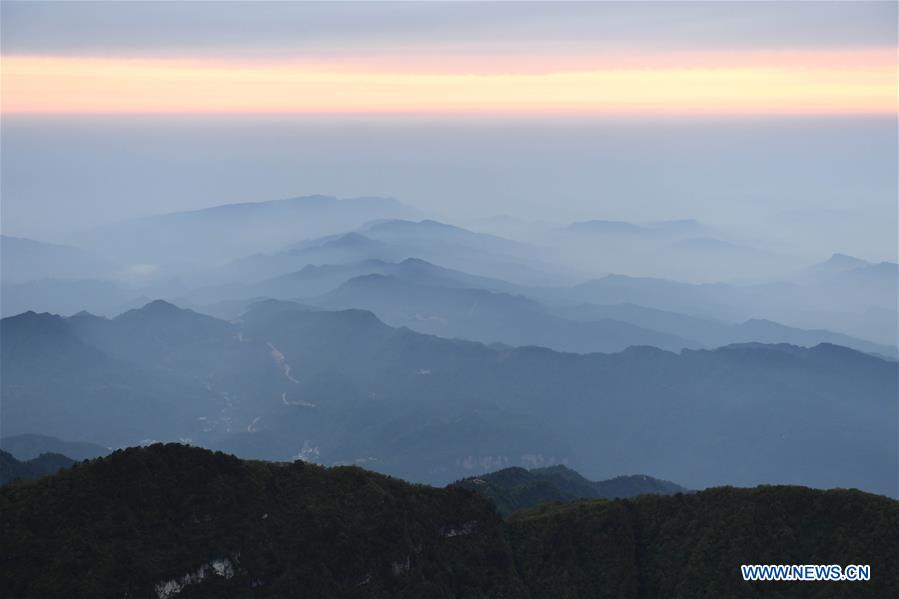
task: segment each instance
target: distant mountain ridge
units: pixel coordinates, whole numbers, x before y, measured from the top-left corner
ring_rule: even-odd
[[[665,237],[689,237],[704,236],[709,233],[709,227],[695,219],[681,219],[646,222],[636,222],[596,219],[573,222],[566,227],[567,231],[583,234],[616,235],[628,235],[664,238]]]
[[[370,222],[352,231],[306,240],[292,244],[277,252],[253,255],[236,261],[226,267],[226,271],[245,280],[250,276],[257,276],[256,280],[297,271],[308,265],[336,264],[367,261],[372,259],[398,263],[408,258],[418,258],[452,269],[461,270],[476,276],[513,281],[520,284],[542,284],[557,283],[571,278],[572,274],[557,264],[547,263],[542,260],[539,248],[523,243],[430,220],[413,221],[401,219],[384,219]]]
[[[794,328],[820,329],[833,327],[837,332],[870,340],[881,345],[896,345],[896,306],[897,266],[891,262],[879,265],[841,271],[822,277],[743,285],[724,283],[695,284],[657,278],[610,275],[586,281],[568,288],[540,289],[535,291],[536,299],[599,304],[631,304],[698,317],[740,322],[750,319],[760,319],[793,323]],[[845,311],[847,305],[857,307],[854,313]],[[827,326],[803,324],[826,322]]]
[[[56,453],[43,453],[36,457],[23,461],[17,459],[9,453],[0,449],[0,485],[5,485],[11,482],[21,480],[29,480],[53,474],[62,469],[72,466],[75,461],[66,456]]]
[[[301,239],[331,234],[356,228],[374,219],[385,218],[403,218],[417,215],[417,211],[391,198],[375,197],[340,199],[333,196],[313,195],[279,200],[221,205],[197,210],[158,215],[105,225],[84,234],[82,244],[107,253],[119,253],[123,258],[136,262],[156,264],[184,262],[201,265],[218,264],[263,250],[272,251]]]
[[[333,307],[371,309],[394,326],[408,326],[421,332],[515,345],[537,344],[567,351],[615,351],[637,344],[654,345],[667,349],[714,347],[740,342],[757,341],[813,346],[823,342],[839,344],[877,355],[897,358],[897,347],[822,329],[804,329],[753,316],[738,324],[715,319],[708,312],[738,319],[741,313],[752,313],[750,300],[766,288],[755,291],[725,284],[697,285],[654,279],[644,279],[613,275],[570,288],[536,288],[513,284],[500,279],[472,275],[462,270],[445,268],[419,258],[407,258],[400,261],[369,259],[354,262],[314,265],[252,284],[234,284],[206,287],[187,294],[181,299],[203,311],[203,306],[228,300],[287,299]],[[441,313],[453,296],[463,302],[476,303],[477,290],[503,293],[529,298],[536,317],[513,327],[511,337],[496,332],[499,322],[458,328]],[[423,297],[413,306],[414,295],[397,289],[395,302],[377,296],[368,297],[359,290],[351,293],[348,288],[359,285],[367,275],[386,275],[399,285],[451,288],[444,297],[436,290],[430,290],[431,300]],[[676,309],[661,309],[617,300],[637,300],[648,304],[671,305]],[[553,316],[588,324],[581,327],[557,320],[553,326],[546,321]],[[596,321],[619,321],[613,330]],[[307,245],[298,252],[318,251],[319,246]],[[500,320],[513,318],[514,312],[499,313]],[[706,311],[702,316],[690,316],[688,310]],[[350,256],[320,256],[324,258],[358,258],[355,253]],[[414,315],[430,314],[436,319],[423,320]],[[467,289],[471,299],[464,299],[459,289]],[[553,335],[537,329],[558,328]],[[591,342],[577,341],[577,337],[591,336]],[[565,338],[564,330],[574,331],[572,338]],[[249,269],[259,274],[262,270],[248,264]],[[537,306],[533,299],[553,307]],[[347,236],[332,240],[337,244]]]
[[[608,319],[577,323],[555,316],[541,304],[524,296],[465,287],[436,287],[428,283],[428,274],[415,277],[372,274],[351,279],[326,295],[308,300],[309,304],[329,309],[369,309],[393,326],[406,326],[416,331],[445,337],[467,339],[487,343],[498,342],[513,346],[533,345],[580,353],[620,351],[632,345],[649,345],[676,351],[682,348],[701,348],[700,343],[669,334],[655,331],[625,322]],[[423,267],[420,272],[429,273]]]
[[[76,460],[84,460],[107,455],[112,450],[96,444],[84,442],[65,441],[54,437],[30,433],[0,437],[0,448],[19,460],[26,461],[36,458],[42,454],[49,453],[61,454]]]
[[[541,504],[555,502],[569,502],[581,499],[600,498],[609,499],[633,497],[644,494],[656,494],[667,495],[689,491],[674,483],[642,475],[620,476],[604,481],[589,481],[578,473],[562,465],[527,470],[519,466],[461,480],[455,484],[483,495],[494,503],[502,516],[508,516],[519,510],[531,508]]]
[[[838,272],[870,266],[871,262],[852,256],[835,252],[828,260],[819,264],[812,266],[811,270],[822,272]]]
[[[741,323],[731,323],[709,318],[699,317],[627,303],[603,305],[585,303],[557,308],[553,312],[564,318],[577,321],[589,322],[604,319],[613,319],[632,323],[650,330],[683,337],[688,335],[698,343],[706,347],[720,347],[725,345],[755,341],[766,343],[787,343],[809,347],[823,343],[842,345],[874,355],[884,356],[895,359],[899,354],[896,347],[825,330],[810,330],[787,326],[767,319],[753,318]]]

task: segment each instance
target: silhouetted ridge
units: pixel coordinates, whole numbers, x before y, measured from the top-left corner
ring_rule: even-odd
[[[0,449],[0,486],[11,482],[21,480],[29,480],[56,473],[60,470],[71,466],[76,462],[66,456],[56,453],[43,453],[36,457],[22,462],[6,451]]]
[[[17,459],[23,461],[34,459],[45,453],[52,453],[64,455],[75,460],[89,459],[106,455],[111,451],[107,448],[93,443],[76,441],[66,441],[51,436],[29,433],[12,435],[0,437],[0,448],[10,453]]]
[[[626,498],[648,493],[667,494],[687,492],[685,488],[677,484],[643,475],[622,476],[602,481],[590,481],[577,472],[562,464],[528,470],[518,467],[508,468],[492,473],[464,479],[456,484],[485,496],[493,501],[502,515],[508,516],[514,512],[550,502],[567,502],[580,499],[601,498]]]

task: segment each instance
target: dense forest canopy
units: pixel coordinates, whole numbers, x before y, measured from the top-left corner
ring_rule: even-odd
[[[799,487],[716,488],[695,493],[548,504],[515,513],[505,522],[487,499],[456,484],[442,489],[408,483],[354,467],[326,468],[306,463],[243,461],[222,453],[172,444],[121,450],[38,480],[13,483],[0,488],[2,555],[0,561],[0,594],[13,597],[171,597],[222,597],[532,597],[753,597],[763,593],[785,597],[889,597],[899,593],[899,564],[892,558],[899,550],[899,501],[851,490],[820,491]],[[872,580],[865,583],[743,583],[738,566],[744,563],[871,564]]]

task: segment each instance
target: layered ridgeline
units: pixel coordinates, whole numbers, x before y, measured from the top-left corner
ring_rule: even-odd
[[[45,435],[31,434],[20,434],[0,437],[0,448],[19,460],[31,460],[45,453],[52,453],[61,454],[77,461],[108,455],[111,449],[92,443],[67,441]]]
[[[825,330],[806,330],[756,318],[737,323],[688,315],[705,307],[720,305],[737,300],[741,294],[729,286],[679,286],[678,294],[668,294],[671,286],[655,280],[632,279],[633,294],[628,297],[612,282],[629,278],[608,276],[603,283],[593,281],[597,293],[585,292],[582,285],[567,289],[531,288],[440,266],[416,257],[394,262],[376,259],[312,266],[250,284],[235,283],[209,286],[184,294],[178,302],[186,302],[206,313],[236,318],[251,300],[261,298],[293,300],[327,309],[367,309],[392,326],[404,326],[421,333],[510,345],[539,345],[553,349],[580,353],[620,351],[632,345],[649,345],[670,350],[712,348],[738,342],[790,343],[809,347],[824,342],[846,346],[864,352],[896,357],[895,344],[880,344]],[[669,297],[681,301],[682,313],[628,303],[604,304],[609,300],[649,301],[656,287],[659,292],[656,301]],[[295,261],[294,266],[310,261],[352,259],[360,256],[312,255]],[[354,234],[324,244],[365,245]],[[766,294],[766,288],[749,292],[745,303],[757,302],[756,296]],[[731,315],[737,319],[754,311],[741,309]],[[303,251],[319,251],[316,245]]]
[[[159,445],[122,450],[38,481],[14,483],[0,489],[0,542],[0,595],[14,597],[64,596],[69,597],[386,597],[753,597],[763,593],[786,597],[898,596],[899,502],[856,491],[818,491],[800,487],[718,488],[695,493],[550,505],[516,514],[504,523],[488,500],[457,485],[441,489],[411,484],[353,467],[324,468],[306,463],[281,464],[242,461],[227,455],[179,445]],[[872,579],[864,583],[743,583],[739,565],[746,563],[871,564]]]
[[[687,221],[642,224],[592,221],[573,226],[578,247],[562,251],[566,234],[538,246],[430,220],[402,220],[414,211],[392,200],[375,198],[350,200],[314,196],[280,201],[220,206],[204,210],[163,215],[105,226],[84,241],[118,264],[107,263],[78,248],[3,237],[2,316],[31,311],[73,314],[81,310],[112,316],[158,296],[217,316],[228,313],[221,306],[264,298],[298,300],[330,309],[358,308],[372,310],[386,323],[432,334],[513,345],[540,345],[564,352],[619,351],[631,345],[651,345],[669,350],[711,348],[738,342],[790,343],[805,346],[826,342],[896,358],[896,263],[872,263],[844,255],[783,275],[783,257],[777,257],[776,277],[741,283],[693,284],[668,278],[709,273],[692,250],[713,256],[716,269],[726,263],[728,280],[736,276],[735,256],[720,255],[734,244],[708,238],[703,224]],[[615,256],[630,256],[625,239],[666,240],[642,251],[656,264],[688,246],[678,268],[649,269],[665,279],[623,276],[647,270],[615,266]],[[585,270],[572,269],[571,256],[588,256]]]
[[[3,436],[35,432],[112,447],[179,439],[253,458],[287,460],[297,457],[329,465],[356,464],[414,481],[438,484],[514,466],[533,468],[566,463],[596,481],[625,472],[648,473],[696,489],[714,485],[799,484],[823,488],[850,487],[888,495],[897,493],[897,363],[828,343],[809,348],[786,345],[747,344],[676,353],[638,346],[616,354],[568,354],[537,347],[510,348],[436,337],[386,325],[368,311],[316,311],[291,302],[255,303],[237,322],[226,322],[158,301],[110,320],[83,313],[69,318],[29,312],[1,321]]]
[[[485,496],[493,502],[501,514],[507,516],[516,511],[551,502],[568,502],[580,499],[599,498],[626,498],[646,494],[670,495],[689,491],[674,483],[643,475],[619,476],[605,481],[589,481],[573,469],[558,465],[528,470],[516,467],[462,480],[455,484]]]
[[[270,250],[303,239],[356,228],[373,219],[403,218],[417,215],[416,210],[392,198],[370,197],[339,199],[333,196],[313,195],[269,201],[219,205],[203,209],[170,213],[113,223],[80,232],[73,237],[79,244],[97,252],[140,264],[186,263],[195,265],[220,263],[225,258],[235,258],[265,249]]]

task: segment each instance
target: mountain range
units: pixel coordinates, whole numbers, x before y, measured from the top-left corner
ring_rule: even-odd
[[[376,260],[306,267],[298,271],[252,284],[231,284],[200,289],[176,300],[213,315],[237,318],[251,301],[265,298],[298,300],[302,303],[330,309],[357,308],[371,310],[392,326],[406,326],[419,332],[508,345],[539,345],[566,352],[619,351],[633,345],[651,345],[669,350],[708,348],[742,342],[790,343],[807,346],[828,342],[883,356],[897,357],[896,347],[825,330],[805,330],[758,318],[736,323],[631,304],[594,304],[565,299],[566,293],[579,298],[580,290],[533,288],[441,267],[415,257],[396,262]],[[230,300],[232,310],[221,310],[220,303]]]
[[[548,285],[577,279],[577,274],[556,264],[544,262],[540,257],[540,249],[531,245],[468,230],[432,220],[413,221],[393,219],[371,222],[353,231],[300,242],[278,252],[253,255],[233,262],[225,267],[218,275],[220,279],[245,281],[286,274],[309,265],[342,264],[367,260],[401,261],[407,258],[418,258],[483,277],[504,279],[525,285]]]
[[[791,280],[739,285],[727,283],[694,284],[657,278],[610,275],[568,287],[535,289],[530,293],[536,300],[557,302],[599,304],[630,304],[703,318],[737,322],[753,319],[769,320],[804,329],[827,329],[895,348],[897,315],[895,299],[898,267],[895,263],[886,262],[835,272],[826,277],[814,277],[814,269]]]
[[[730,282],[701,283],[623,274],[608,274],[610,265],[642,252],[663,253],[695,272],[715,253],[706,243],[692,244],[702,255],[693,263],[677,245],[700,239],[741,246],[742,240],[689,219],[656,223],[594,221],[521,242],[424,218],[393,199],[310,196],[288,200],[223,206],[111,224],[74,247],[4,237],[2,308],[2,434],[9,436],[38,433],[108,447],[185,440],[250,458],[311,460],[327,464],[356,464],[420,482],[441,484],[511,467],[538,468],[569,464],[596,481],[624,472],[646,472],[696,489],[718,484],[796,483],[821,487],[852,486],[888,495],[896,494],[896,264],[836,254],[825,262],[753,280],[736,280],[742,266],[729,254],[716,254],[719,265],[736,273]]]
[[[738,246],[739,240],[718,239],[715,247],[693,243],[721,233],[690,219],[652,223],[591,221],[564,228],[562,237],[523,242],[477,232],[433,220],[411,220],[414,211],[393,200],[374,198],[343,200],[325,196],[308,196],[287,200],[217,206],[203,210],[169,214],[109,225],[82,242],[94,252],[14,238],[5,239],[2,314],[7,317],[29,310],[71,314],[83,310],[108,317],[157,297],[202,310],[214,304],[264,298],[305,300],[332,292],[352,278],[369,274],[396,275],[411,284],[435,285],[434,272],[445,271],[437,285],[520,295],[554,308],[575,309],[582,303],[604,306],[627,304],[736,325],[764,320],[804,332],[734,329],[704,336],[683,330],[658,329],[637,321],[607,317],[574,320],[617,320],[654,332],[660,347],[712,347],[731,342],[762,341],[808,344],[831,342],[882,355],[896,356],[896,263],[874,263],[840,253],[820,264],[754,281],[700,284],[642,276],[637,266],[615,272],[617,256],[677,256],[677,263],[693,272],[705,271],[708,260],[731,265],[732,274],[742,270],[737,256],[721,254],[719,245]],[[562,350],[607,351],[655,341],[641,333],[631,339],[617,331],[586,344],[542,331],[526,331],[522,339],[492,339],[503,344],[536,343]],[[593,233],[574,236],[576,244],[567,248],[565,234],[585,228]],[[634,237],[654,240],[650,246],[628,247],[625,241]],[[603,246],[609,228],[640,233],[611,236],[610,247]],[[394,324],[408,324],[381,313],[377,315]],[[421,265],[414,277],[408,261]],[[466,336],[468,332],[447,330],[444,334]],[[688,254],[674,246],[691,243]],[[563,311],[549,315],[571,320]],[[545,330],[545,316],[534,321]]]
[[[782,345],[746,344],[676,353],[638,346],[619,353],[572,354],[536,347],[492,346],[422,334],[384,324],[370,312],[316,310],[291,302],[266,301],[255,304],[233,324],[158,301],[110,320],[85,314],[67,318],[30,313],[2,320],[3,435],[34,432],[115,447],[154,439],[187,440],[254,458],[287,459],[297,456],[327,464],[354,463],[412,480],[439,484],[511,466],[536,467],[565,463],[600,479],[623,471],[650,472],[696,489],[718,484],[788,483],[822,487],[851,486],[892,496],[896,491],[897,363],[827,343],[810,348]]]
[[[657,332],[624,322],[607,319],[581,322],[575,322],[556,316],[539,303],[523,296],[492,292],[484,289],[450,288],[412,282],[388,275],[372,274],[351,279],[335,290],[305,303],[333,310],[357,308],[370,310],[392,326],[406,326],[418,332],[490,343],[497,342],[514,346],[532,345],[579,353],[620,351],[632,345],[648,345],[664,349],[699,348],[701,344],[669,334]]]

